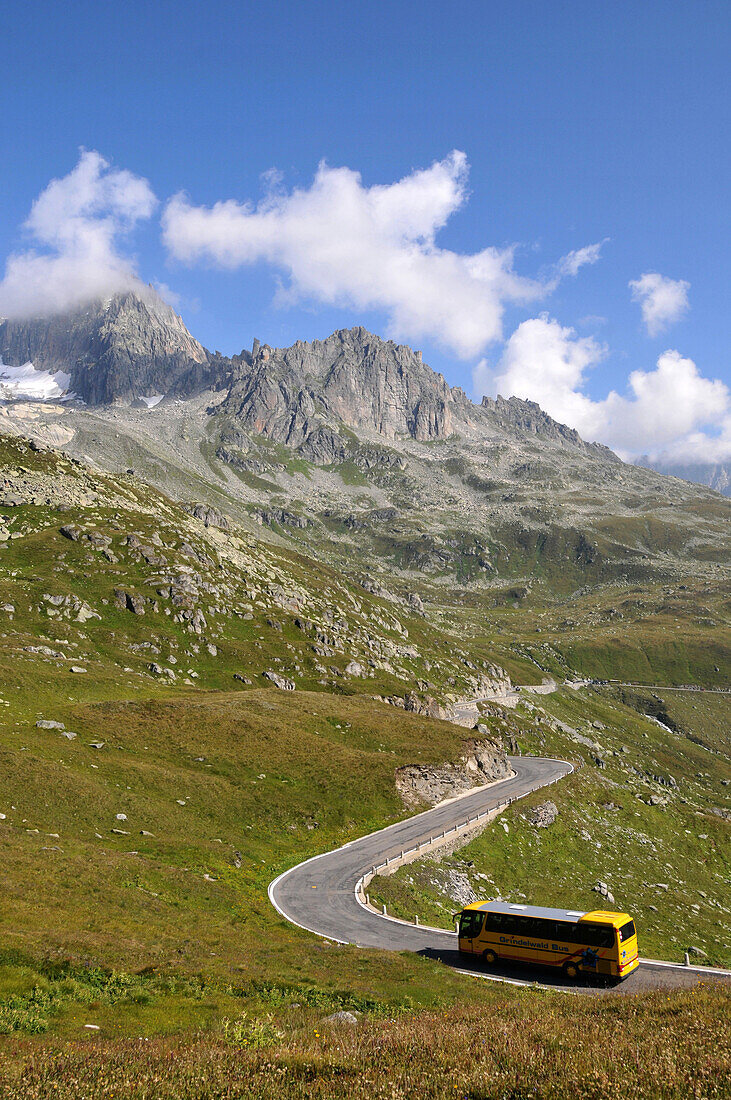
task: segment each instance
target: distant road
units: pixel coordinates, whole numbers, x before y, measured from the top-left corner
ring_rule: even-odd
[[[596,986],[568,984],[562,973],[549,970],[530,970],[509,964],[489,971],[458,952],[456,934],[429,927],[412,925],[378,913],[359,900],[363,879],[389,860],[396,865],[419,857],[419,846],[438,845],[442,834],[464,828],[470,821],[499,809],[536,789],[558,781],[574,769],[567,761],[529,757],[510,757],[515,776],[486,787],[476,789],[415,816],[354,841],[334,851],[313,858],[283,873],[269,885],[269,899],[282,916],[299,927],[334,941],[393,951],[411,951],[436,959],[457,970],[515,984],[529,985],[537,981],[545,987],[601,992]],[[625,994],[650,989],[691,987],[701,980],[731,981],[731,971],[717,971],[644,960],[639,968],[616,989]],[[530,901],[541,903],[538,895]]]
[[[707,688],[691,685],[670,686],[654,684],[644,684],[628,682],[622,682],[614,680],[606,681],[590,681],[591,686],[625,687],[636,688],[647,690],[663,692],[670,691],[719,694],[727,695],[731,694],[731,688]]]

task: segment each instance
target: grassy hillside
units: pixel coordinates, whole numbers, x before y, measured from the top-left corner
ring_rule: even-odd
[[[670,672],[716,683],[727,610],[721,588],[681,595],[652,589],[621,628],[605,611],[617,595],[603,591],[556,604],[529,593],[471,595],[397,577],[377,585],[354,558],[352,574],[256,538],[218,514],[191,514],[131,476],[112,477],[20,440],[0,439],[0,890],[0,1084],[8,1097],[60,1095],[87,1087],[89,1096],[164,1095],[150,1079],[163,1076],[175,1096],[201,1096],[237,1063],[262,1094],[331,1096],[342,1074],[352,1095],[374,1095],[411,1058],[415,1073],[387,1095],[408,1096],[424,1086],[427,1061],[414,1052],[415,1035],[433,1032],[445,1069],[433,1080],[476,1096],[519,1095],[517,1079],[528,1072],[556,1097],[564,1086],[554,1072],[570,1017],[560,996],[523,994],[464,979],[429,960],[334,946],[284,923],[267,902],[266,885],[283,868],[405,815],[394,781],[398,766],[458,759],[467,730],[386,704],[377,697],[470,698],[507,670],[519,683],[592,669],[602,647],[624,646],[653,681]],[[673,955],[692,941],[712,960],[727,958],[718,928],[729,873],[722,852],[729,824],[710,810],[727,806],[724,700],[709,696],[660,698],[604,690],[542,697],[513,711],[490,704],[483,718],[494,736],[518,740],[524,751],[559,753],[585,765],[552,792],[560,817],[540,838],[525,821],[528,801],[492,828],[454,860],[491,877],[482,886],[560,901],[592,902],[595,878],[609,880],[618,902],[638,911],[646,950]],[[389,906],[434,919],[457,907],[412,867],[380,885]],[[672,1035],[695,1019],[715,1028],[724,1009],[723,994],[679,995]],[[664,1001],[651,998],[616,1010],[626,1036],[641,1035],[641,1022],[664,1020]],[[319,1021],[340,1008],[364,1013],[357,1039],[327,1040]],[[582,1007],[594,1039],[586,1046],[603,1082],[612,1076],[600,1043],[609,1008]],[[470,1060],[461,1038],[498,1007],[506,1028],[484,1035],[490,1051]],[[689,645],[683,664],[663,664],[668,620],[682,620]],[[694,1073],[712,1080],[711,1068],[691,1067],[689,1047],[666,1094],[680,1096]],[[593,1084],[572,1047],[569,1081]],[[59,1040],[87,1041],[55,1060],[48,1055]],[[538,1048],[556,1052],[543,1077],[535,1075]],[[520,1039],[523,1019],[542,1035],[533,1046]],[[376,1079],[363,1069],[379,1048],[385,1053]],[[278,690],[270,676],[294,682],[296,691]],[[134,1055],[136,1037],[160,1040]],[[671,735],[642,712],[678,726]],[[599,744],[590,748],[556,721]],[[672,789],[653,779],[656,774],[677,779]],[[668,798],[667,806],[647,804],[653,793]],[[660,895],[643,880],[669,883]]]
[[[161,1040],[146,1043],[90,1038],[63,1048],[27,1041],[17,1047],[13,1061],[0,1066],[0,1087],[6,1100],[46,1100],[60,1096],[84,1097],[88,1100],[203,1100],[207,1098],[289,1098],[382,1097],[391,1100],[439,1100],[451,1096],[476,1100],[588,1100],[648,1097],[681,1100],[694,1096],[717,1100],[727,1096],[731,1059],[729,996],[717,990],[650,996],[639,999],[582,999],[523,992],[509,996],[492,989],[481,1006],[464,1005],[436,1011],[366,1021],[354,1027],[315,1023],[294,1005],[257,1023],[249,1016],[231,1019],[226,1039],[207,1035],[188,1042]]]

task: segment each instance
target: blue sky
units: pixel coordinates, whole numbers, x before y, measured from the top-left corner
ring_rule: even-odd
[[[61,5],[28,1],[4,17],[3,101],[0,116],[0,257],[68,248],[66,235],[47,228],[58,208],[49,203],[42,227],[23,228],[34,198],[77,166],[81,146],[107,160],[96,182],[122,171],[145,179],[157,199],[109,216],[122,219],[109,249],[143,278],[170,286],[191,331],[207,346],[232,354],[257,337],[279,346],[358,323],[422,348],[425,358],[454,384],[533,396],[553,413],[628,453],[668,449],[723,458],[730,431],[728,339],[730,9],[727,2],[503,3],[320,3],[176,2]],[[409,211],[391,212],[381,245],[366,258],[360,229],[334,267],[306,243],[328,235],[312,184],[322,160],[352,175],[327,177],[345,206],[369,211],[375,191],[413,175],[417,206],[425,195],[427,229],[404,230]],[[469,342],[457,334],[480,311],[469,304],[484,286],[461,270],[486,249],[494,249],[499,272],[485,284],[486,314]],[[256,204],[269,188],[269,226],[259,225],[243,206],[202,224],[198,209],[227,200]],[[559,278],[559,259],[602,241],[598,258]],[[170,198],[183,190],[188,196],[163,242],[160,224]],[[419,263],[402,283],[384,269],[415,252]],[[0,283],[0,314],[17,309],[18,295],[4,297]],[[228,231],[240,242],[234,256],[221,251]],[[338,246],[352,224],[332,219]],[[663,277],[660,286],[637,282],[646,273]],[[427,172],[439,161],[450,182]],[[372,277],[351,277],[362,260]],[[440,188],[453,188],[440,215]],[[455,169],[451,150],[465,154]],[[292,205],[293,188],[305,198]]]

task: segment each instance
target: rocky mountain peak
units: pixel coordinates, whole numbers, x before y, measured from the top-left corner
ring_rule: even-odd
[[[152,287],[140,286],[139,290],[124,292],[107,299],[94,301],[73,313],[16,321],[8,319],[0,322],[0,357],[7,366],[19,366],[31,362],[36,369],[55,373],[61,371],[71,375],[70,389],[90,404],[126,403],[174,392],[191,392],[212,381],[211,356],[189,333],[182,320]]]
[[[404,435],[420,440],[442,439],[454,433],[457,423],[468,416],[472,405],[461,389],[452,389],[444,378],[423,363],[421,353],[378,337],[360,326],[337,331],[324,340],[298,341],[289,348],[273,349],[256,341],[251,354],[239,357],[239,375],[225,404],[226,411],[236,416],[246,429],[295,448],[338,422],[352,429],[370,431],[391,440]]]
[[[554,444],[587,450],[614,463],[620,460],[607,448],[584,442],[576,431],[555,421],[533,402],[514,398],[483,398],[481,405],[474,404],[460,387],[451,387],[441,375],[423,362],[421,352],[376,336],[361,326],[337,331],[324,340],[298,341],[290,347],[275,349],[256,340],[251,352],[245,351],[234,359],[233,384],[222,407],[246,433],[264,436],[289,447],[299,449],[313,461],[337,462],[343,444],[337,435],[340,424],[359,433],[373,433],[389,441],[407,438],[425,442],[459,436],[466,440],[525,439],[535,435]]]

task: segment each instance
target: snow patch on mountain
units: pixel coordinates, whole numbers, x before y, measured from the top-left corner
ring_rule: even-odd
[[[63,371],[53,373],[35,368],[31,362],[18,367],[5,366],[0,358],[0,400],[26,400],[45,401],[55,399],[67,394],[71,379],[70,375]]]

